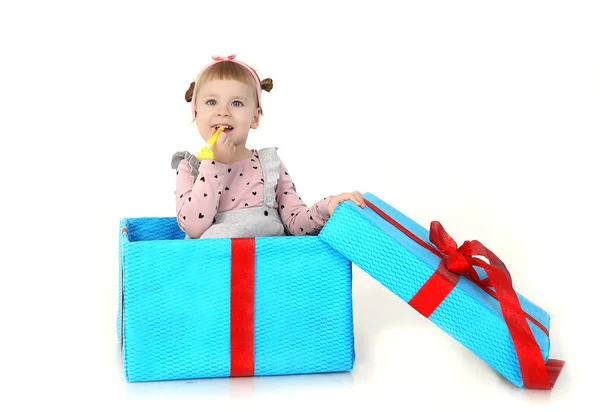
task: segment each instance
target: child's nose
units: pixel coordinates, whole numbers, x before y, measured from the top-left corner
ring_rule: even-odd
[[[230,116],[230,112],[228,107],[220,107],[218,110],[217,114],[218,116],[222,116],[226,117]]]

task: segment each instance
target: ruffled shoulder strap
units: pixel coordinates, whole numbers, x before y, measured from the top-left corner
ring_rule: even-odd
[[[259,160],[260,160],[263,172],[264,182],[264,204],[270,207],[274,207],[276,194],[275,191],[275,187],[280,176],[280,160],[277,154],[278,147],[268,147],[258,151]]]
[[[195,178],[199,175],[199,169],[201,161],[193,154],[188,151],[180,151],[173,154],[171,162],[171,169],[177,169],[179,164],[182,160],[186,160],[188,164],[190,171],[191,175]]]

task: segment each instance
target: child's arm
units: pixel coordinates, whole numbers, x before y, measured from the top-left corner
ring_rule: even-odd
[[[191,238],[199,238],[212,224],[217,211],[227,165],[218,162],[202,161],[198,170],[198,175],[195,183],[187,160],[180,160],[177,168],[175,196],[177,221],[181,229]]]
[[[291,234],[296,236],[305,235],[309,235],[318,233],[328,220],[330,216],[327,209],[331,196],[329,196],[308,207],[301,199],[297,193],[295,186],[283,163],[280,163],[280,177],[276,186],[276,201],[278,205],[279,213],[284,224]]]

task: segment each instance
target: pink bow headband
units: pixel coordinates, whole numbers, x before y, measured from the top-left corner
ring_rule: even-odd
[[[201,72],[197,76],[194,88],[198,87],[198,82],[201,76],[206,69],[211,66],[217,63],[224,61],[228,61],[233,62],[242,66],[246,68],[250,72],[253,77],[255,81],[256,90],[257,94],[258,108],[261,109],[261,95],[262,89],[260,81],[254,71],[249,66],[242,62],[235,60],[236,54],[232,54],[228,56],[212,56],[213,62],[204,67]],[[192,97],[191,104],[192,115],[195,119],[196,113],[195,105],[196,103],[196,91],[194,90]]]

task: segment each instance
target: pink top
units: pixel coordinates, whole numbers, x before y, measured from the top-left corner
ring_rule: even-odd
[[[228,165],[216,161],[206,160],[200,162],[199,174],[194,184],[188,163],[185,159],[180,161],[177,170],[175,195],[177,220],[180,228],[192,238],[199,238],[212,224],[216,213],[237,209],[263,206],[264,200],[263,190],[264,184],[262,167],[257,150],[252,150],[252,157]],[[295,186],[283,163],[280,163],[280,176],[275,188],[275,204],[284,225],[292,235],[304,235],[318,233],[330,217],[326,208],[332,196],[326,197],[308,208],[296,192]]]

